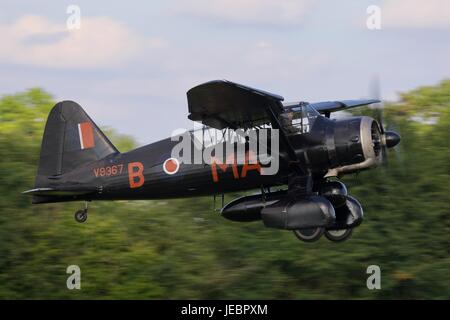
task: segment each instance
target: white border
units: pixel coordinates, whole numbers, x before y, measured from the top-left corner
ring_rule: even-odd
[[[163,165],[163,169],[166,174],[171,175],[175,174],[179,171],[180,165],[179,161],[177,160],[179,159],[173,158],[168,158],[168,159],[164,161]],[[166,167],[166,163],[171,160],[175,162],[177,167],[175,171],[171,172],[167,171]]]
[[[84,149],[84,146],[82,133],[81,129],[81,125],[79,122],[78,127],[78,129],[80,141],[80,145],[82,150]]]

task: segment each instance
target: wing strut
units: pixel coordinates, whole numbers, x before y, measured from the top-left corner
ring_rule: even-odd
[[[280,122],[274,109],[274,103],[269,103],[267,109],[268,116],[271,120],[272,126],[274,129],[278,129],[280,133],[281,141],[285,148],[289,158],[289,163],[294,169],[298,174],[304,175],[306,173],[301,166],[300,161],[295,152],[295,150],[290,142],[284,129]]]

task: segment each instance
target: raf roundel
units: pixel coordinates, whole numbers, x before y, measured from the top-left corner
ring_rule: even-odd
[[[178,172],[180,166],[179,163],[178,159],[174,158],[168,158],[163,164],[163,169],[166,174],[172,175]]]

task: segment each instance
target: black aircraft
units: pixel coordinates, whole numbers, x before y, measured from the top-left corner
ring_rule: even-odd
[[[233,148],[243,147],[247,151],[244,161],[237,162],[235,156],[222,162],[206,161],[202,156],[200,163],[184,163],[171,154],[178,142],[170,138],[121,154],[80,106],[72,101],[58,102],[50,112],[44,132],[37,175],[34,189],[23,192],[32,196],[32,204],[74,201],[85,201],[86,207],[75,214],[76,221],[83,222],[87,220],[87,203],[94,200],[127,200],[160,199],[214,195],[222,195],[221,215],[228,219],[241,222],[262,220],[266,227],[292,230],[299,239],[308,242],[316,241],[324,234],[330,241],[343,241],[351,235],[353,229],[362,223],[363,217],[362,207],[356,199],[348,195],[346,186],[336,178],[341,176],[377,166],[386,156],[386,148],[392,148],[400,142],[400,136],[392,131],[385,131],[380,118],[376,120],[366,116],[350,117],[343,119],[329,119],[332,112],[381,102],[377,100],[351,100],[310,103],[305,102],[283,103],[283,97],[224,80],[206,82],[187,91],[189,119],[203,124],[202,135],[211,130],[222,132],[241,129],[241,133],[250,130],[273,130],[278,132],[279,142],[277,151],[271,149],[275,141],[268,140],[267,149],[271,157],[279,159],[279,168],[275,174],[265,175],[261,173],[262,163],[248,161],[249,136],[232,141]],[[257,194],[238,198],[223,206],[223,193],[260,189]],[[207,146],[203,138],[200,144],[193,130],[189,135],[193,151],[204,151]],[[224,137],[223,141],[215,141],[212,146],[225,148],[226,142]]]

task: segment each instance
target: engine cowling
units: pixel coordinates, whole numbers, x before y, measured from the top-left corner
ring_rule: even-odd
[[[381,160],[381,135],[378,123],[374,119],[365,116],[335,121],[333,130],[327,138],[327,146],[328,154],[331,164],[331,168],[325,176],[337,176],[342,173],[348,173],[355,172],[377,166]],[[395,140],[393,137],[391,140]]]

